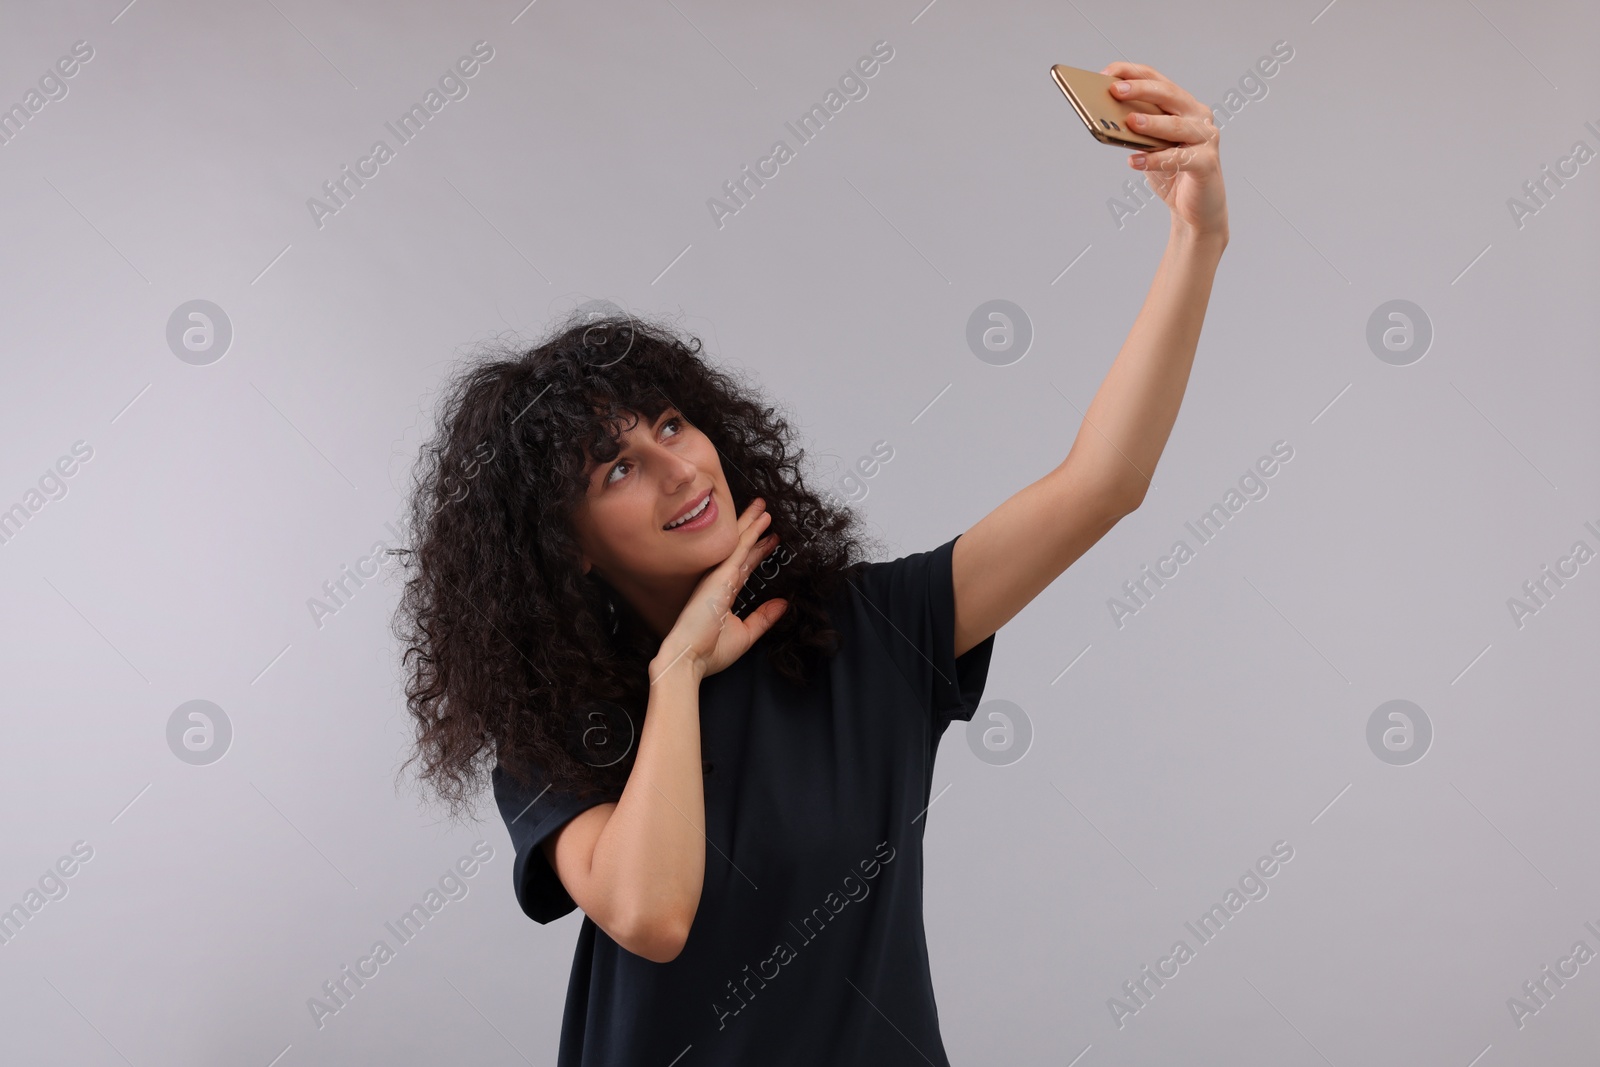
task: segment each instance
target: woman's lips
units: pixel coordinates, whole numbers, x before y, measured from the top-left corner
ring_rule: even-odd
[[[706,528],[714,522],[718,514],[718,507],[714,491],[710,491],[709,497],[704,509],[697,517],[674,527],[668,528],[663,532],[693,531]]]

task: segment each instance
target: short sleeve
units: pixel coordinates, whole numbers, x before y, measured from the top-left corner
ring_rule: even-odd
[[[939,547],[886,562],[869,564],[859,572],[853,584],[867,602],[866,613],[880,637],[884,653],[904,677],[940,726],[955,718],[970,721],[981,699],[993,651],[995,635],[991,634],[958,658],[954,654],[954,628],[953,549],[959,535]]]
[[[496,803],[507,826],[514,849],[513,884],[516,897],[523,911],[535,921],[544,924],[567,915],[578,907],[546,859],[541,843],[575,816],[593,806],[620,799],[618,795],[598,795],[584,799],[551,788],[535,768],[532,787],[523,785],[497,765],[491,775]]]

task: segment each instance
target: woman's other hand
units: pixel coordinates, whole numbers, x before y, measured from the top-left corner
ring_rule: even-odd
[[[752,570],[778,544],[778,535],[758,536],[772,521],[759,497],[739,516],[739,539],[730,556],[701,579],[649,667],[652,684],[668,669],[691,669],[704,677],[719,672],[739,659],[787,610],[787,600],[768,599],[742,620],[732,613],[732,605]]]

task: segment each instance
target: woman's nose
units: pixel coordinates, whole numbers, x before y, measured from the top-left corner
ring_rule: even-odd
[[[669,492],[678,490],[687,484],[692,484],[699,474],[697,466],[689,458],[678,453],[664,448],[660,451],[664,487]]]

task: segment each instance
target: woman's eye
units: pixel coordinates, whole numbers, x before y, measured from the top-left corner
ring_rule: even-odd
[[[606,479],[608,484],[616,480],[615,476],[619,468],[632,465],[630,460],[624,459],[618,461],[607,474]],[[678,427],[673,436],[680,434],[684,426],[684,422],[680,416],[673,416],[663,422],[663,427],[674,424]]]

